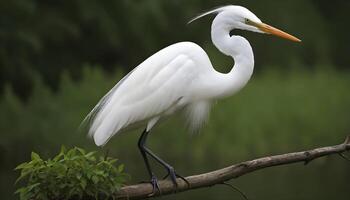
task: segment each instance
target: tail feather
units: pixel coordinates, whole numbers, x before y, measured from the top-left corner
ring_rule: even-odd
[[[94,141],[97,146],[102,146],[106,144],[110,139],[113,136],[118,133],[125,123],[119,119],[120,120],[116,119],[116,114],[112,116],[110,113],[109,115],[104,118],[102,122],[103,123],[97,124],[99,125],[93,128],[95,128],[92,133],[88,133],[93,136]]]

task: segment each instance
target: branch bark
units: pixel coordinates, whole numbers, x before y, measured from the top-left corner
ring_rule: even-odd
[[[177,192],[182,192],[199,188],[208,187],[223,183],[231,179],[237,178],[251,172],[269,167],[283,165],[300,162],[304,162],[306,164],[315,159],[334,154],[341,154],[350,150],[350,136],[348,136],[343,144],[318,148],[305,151],[289,153],[285,154],[265,157],[232,165],[228,167],[202,174],[185,177],[190,184],[190,186],[180,178],[177,179],[178,187],[176,191],[171,181],[167,180],[163,180],[159,181],[159,186],[161,193],[160,195],[159,192],[153,194],[153,190],[151,184],[147,183],[125,186],[121,188],[116,198],[119,199],[141,199],[171,194]]]

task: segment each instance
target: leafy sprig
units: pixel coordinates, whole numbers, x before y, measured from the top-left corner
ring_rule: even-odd
[[[15,170],[20,170],[20,175],[16,181],[17,184],[20,181],[25,184],[14,193],[19,194],[21,200],[40,199],[46,200],[57,199],[101,199],[114,198],[116,193],[127,180],[129,177],[124,171],[124,165],[122,164],[116,165],[117,160],[109,157],[96,157],[96,152],[85,152],[85,150],[77,147],[68,150],[64,147],[62,147],[60,153],[52,159],[44,160],[36,153],[32,152],[31,157],[31,161],[23,163],[16,167]]]

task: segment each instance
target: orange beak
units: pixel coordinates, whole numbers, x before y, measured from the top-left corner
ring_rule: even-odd
[[[265,33],[275,35],[279,37],[283,38],[296,42],[301,42],[301,40],[297,38],[296,37],[289,34],[276,28],[264,23],[254,23],[253,25]]]

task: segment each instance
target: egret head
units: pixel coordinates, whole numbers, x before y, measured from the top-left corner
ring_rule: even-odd
[[[237,29],[245,30],[255,32],[274,35],[290,40],[297,42],[301,42],[301,40],[291,35],[271,26],[264,23],[253,13],[244,7],[240,6],[228,5],[230,6],[226,6],[214,9],[199,15],[188,22],[190,23],[198,19],[207,15],[217,13],[218,15],[215,20],[220,20],[220,24],[224,26],[225,25],[229,26],[226,28],[231,28],[233,27]]]

